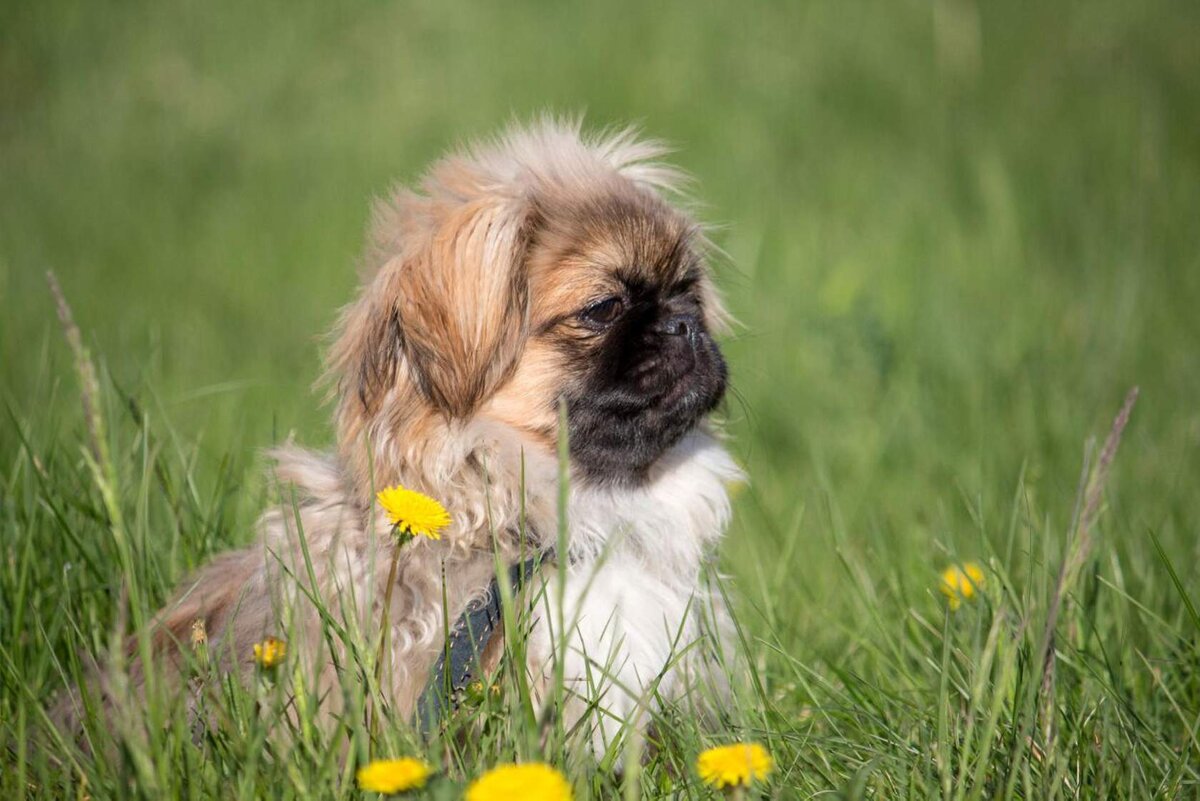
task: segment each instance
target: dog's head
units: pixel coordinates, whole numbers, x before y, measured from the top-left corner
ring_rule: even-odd
[[[705,260],[703,236],[695,222],[665,200],[679,174],[652,161],[663,149],[624,133],[589,140],[580,136],[577,125],[544,122],[436,162],[415,192],[401,191],[377,210],[368,265],[373,274],[359,297],[344,313],[331,357],[339,391],[339,437],[344,453],[365,452],[360,438],[385,439],[409,454],[429,426],[495,420],[550,451],[555,447],[559,399],[566,401],[572,466],[588,482],[640,483],[658,458],[714,409],[726,389],[726,366],[711,334],[724,318]],[[389,472],[377,463],[376,477]]]

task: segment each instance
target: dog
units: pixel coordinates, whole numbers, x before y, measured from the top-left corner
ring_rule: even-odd
[[[727,488],[743,478],[711,417],[726,392],[727,368],[714,336],[727,329],[727,318],[708,263],[710,249],[701,226],[675,203],[685,175],[659,162],[666,149],[627,130],[586,135],[578,122],[544,118],[452,153],[433,164],[415,189],[401,189],[375,205],[358,296],[340,315],[326,360],[335,405],[336,452],[323,454],[288,444],[272,454],[283,501],[261,517],[256,545],[219,556],[184,584],[150,626],[154,650],[171,663],[198,630],[233,671],[253,672],[252,647],[266,636],[287,634],[289,655],[327,689],[339,681],[314,599],[370,641],[388,644],[381,689],[400,716],[419,718],[423,695],[445,670],[446,621],[460,621],[497,595],[497,564],[516,567],[532,553],[540,560],[536,584],[545,608],[535,617],[524,649],[537,698],[544,704],[556,674],[573,700],[563,712],[576,721],[589,714],[592,742],[604,752],[628,729],[642,727],[654,705],[722,682],[712,646],[729,630],[725,608],[703,578],[731,514]],[[416,538],[399,550],[374,495],[391,484],[418,490],[444,504],[453,521],[439,540]],[[563,435],[568,443],[565,474],[557,452]],[[336,715],[340,696],[333,691],[324,703]],[[570,480],[564,508],[559,497],[562,476]],[[567,551],[556,548],[563,523]]]

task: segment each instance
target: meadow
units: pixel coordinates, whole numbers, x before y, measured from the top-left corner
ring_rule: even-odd
[[[543,4],[254,2],[85,4],[56,0],[0,6],[0,724],[0,798],[357,798],[353,758],[375,753],[419,754],[440,768],[427,796],[457,799],[465,782],[499,761],[545,759],[569,775],[578,797],[710,798],[693,767],[702,747],[737,740],[760,742],[774,755],[775,772],[754,791],[771,798],[1200,798],[1200,225],[1200,5],[1182,2],[1008,2]],[[589,127],[634,122],[677,147],[673,160],[695,176],[699,215],[715,226],[716,273],[739,325],[724,343],[735,389],[724,408],[732,449],[750,474],[722,552],[723,585],[737,611],[744,681],[715,731],[669,709],[643,763],[597,764],[562,730],[545,731],[512,691],[482,704],[483,736],[423,740],[398,720],[350,721],[332,738],[280,713],[284,684],[220,687],[220,730],[198,740],[160,699],[97,737],[97,757],[39,734],[50,698],[164,599],[180,579],[218,551],[250,540],[254,519],[271,497],[262,450],[289,437],[316,447],[330,442],[329,410],[316,389],[323,335],[357,285],[356,262],[371,198],[414,176],[445,148],[543,110],[584,114]],[[55,271],[98,372],[95,404],[112,464],[98,468],[74,362],[45,280]],[[983,587],[955,610],[938,589],[942,570],[968,561],[982,566]],[[1115,451],[1101,452],[1132,387],[1141,391]],[[283,748],[272,728],[296,725]],[[364,709],[372,689],[347,690]]]

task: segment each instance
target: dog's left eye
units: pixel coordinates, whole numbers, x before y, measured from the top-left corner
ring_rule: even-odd
[[[609,325],[616,321],[625,310],[624,300],[618,296],[613,296],[592,304],[581,311],[579,315],[582,320],[593,325]]]

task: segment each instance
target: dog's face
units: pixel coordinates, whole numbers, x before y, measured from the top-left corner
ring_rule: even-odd
[[[708,326],[714,297],[694,225],[656,196],[629,183],[614,182],[590,195],[544,209],[522,267],[529,277],[530,329],[511,379],[500,388],[487,411],[551,444],[556,439],[558,399],[566,400],[572,462],[586,479],[607,482],[638,482],[653,463],[716,406],[726,389],[726,366]]]
[[[624,161],[613,143],[590,144],[556,129],[554,141],[507,141],[495,150],[449,159],[437,165],[424,182],[425,195],[403,194],[376,222],[380,268],[371,286],[347,312],[334,355],[343,394],[339,417],[344,446],[346,436],[396,437],[394,429],[422,410],[452,421],[485,420],[502,423],[552,453],[557,438],[559,402],[566,403],[572,466],[583,480],[601,483],[637,484],[656,461],[719,404],[726,387],[726,366],[710,331],[723,316],[703,255],[703,240],[695,223],[661,197],[654,178],[666,174],[638,167],[648,148],[631,140],[621,140],[633,153]],[[528,159],[507,185],[497,174],[512,175],[507,160]]]

